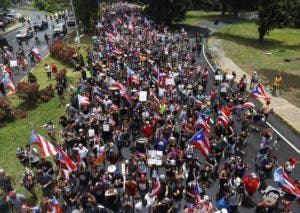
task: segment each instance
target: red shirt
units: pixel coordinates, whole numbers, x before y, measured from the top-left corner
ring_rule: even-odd
[[[147,125],[145,126],[144,126],[142,130],[144,137],[148,138],[152,138],[151,137],[153,133],[153,125]]]
[[[258,188],[260,184],[260,179],[258,178],[252,178],[249,176],[245,176],[243,179],[243,180],[245,187],[246,191],[250,193],[254,193]]]
[[[127,181],[125,185],[127,194],[131,196],[134,196],[136,193],[138,185],[137,185],[136,181],[132,180],[128,181]]]
[[[54,64],[51,65],[51,70],[53,73],[57,73],[58,69],[57,71],[57,66]]]

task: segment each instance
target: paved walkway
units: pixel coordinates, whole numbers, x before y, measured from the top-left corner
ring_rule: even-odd
[[[300,109],[285,99],[281,97],[275,97],[271,95],[271,94],[267,92],[269,97],[271,97],[271,106],[276,114],[280,117],[290,126],[300,134]],[[226,54],[222,48],[222,39],[208,39],[208,50],[212,57],[220,67],[223,71],[230,73],[234,70],[238,74],[236,79],[238,82],[243,74],[246,74],[248,80],[251,77],[243,70],[234,63],[230,58],[226,56]],[[199,26],[208,28],[212,33],[217,30],[227,25],[228,24],[222,22],[218,25],[214,25],[214,23],[210,21],[206,21]],[[258,100],[263,103],[265,100]]]

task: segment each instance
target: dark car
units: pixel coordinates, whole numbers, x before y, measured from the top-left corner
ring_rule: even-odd
[[[74,18],[70,18],[69,20],[68,18],[67,25],[70,27],[75,26],[75,19]]]
[[[48,22],[44,21],[42,21],[42,22],[38,24],[34,24],[33,27],[34,31],[41,31],[47,29],[48,29]]]

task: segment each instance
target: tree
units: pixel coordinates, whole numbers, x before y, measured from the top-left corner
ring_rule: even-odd
[[[289,8],[287,2],[289,0],[272,0],[264,1],[266,0],[260,0],[259,2],[258,11],[258,15],[257,26],[258,24],[259,41],[262,43],[265,36],[266,35],[272,30],[276,27],[280,26],[284,26],[287,24],[288,20],[288,12]]]
[[[77,17],[81,22],[84,28],[88,30],[94,23],[97,20],[99,8],[98,1],[94,0],[73,0],[74,2],[74,7],[76,15],[76,19]]]
[[[174,22],[178,22],[184,19],[185,15],[186,11],[187,12],[191,5],[191,0],[145,0],[146,4],[146,10],[153,18],[156,22],[165,24],[169,25],[173,23]]]
[[[10,7],[11,5],[11,1],[9,0],[0,0],[0,8],[2,9],[6,9]]]

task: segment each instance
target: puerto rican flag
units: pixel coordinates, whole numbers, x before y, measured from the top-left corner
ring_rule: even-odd
[[[57,149],[58,155],[58,159],[60,162],[62,164],[67,168],[69,172],[75,171],[77,168],[76,164],[75,164],[69,156],[65,153],[61,147],[58,147]]]
[[[274,181],[277,182],[278,182],[279,186],[287,193],[295,196],[299,198],[300,198],[300,186],[296,186],[298,185],[292,181],[288,175],[285,172],[283,167],[280,167],[276,169],[274,173]]]
[[[128,80],[136,84],[140,84],[140,82],[138,78],[138,77],[133,70],[128,67],[127,68],[127,76]]]
[[[225,127],[228,127],[229,125],[229,119],[227,115],[221,110],[218,111],[219,116],[218,117],[218,121],[219,121],[225,125]]]
[[[109,83],[109,87],[114,87],[119,89],[120,90],[120,94],[125,97],[128,98],[129,98],[126,87],[125,87],[120,83],[116,81],[112,78],[110,78]]]
[[[56,148],[55,148],[53,144],[52,144],[46,139],[40,135],[38,134],[33,130],[32,129],[31,134],[30,144],[34,145],[38,145],[42,151],[42,158],[53,156],[57,154]]]
[[[198,114],[198,117],[196,121],[196,125],[203,127],[205,131],[210,132],[211,132],[211,128],[207,123],[202,117],[201,114]]]
[[[207,157],[211,151],[211,149],[207,138],[202,128],[201,130],[194,135],[190,140],[192,144],[193,145],[201,152],[203,156]]]
[[[88,97],[78,94],[78,102],[79,106],[86,106],[90,105],[90,102]]]
[[[50,209],[51,213],[63,213],[62,207],[60,205],[57,199],[55,198],[51,199],[48,201],[49,207],[49,211]]]
[[[11,94],[14,94],[16,89],[12,78],[10,74],[8,73],[6,73],[2,81],[2,82],[4,85],[5,86],[10,90]]]
[[[239,105],[233,107],[237,109],[248,108],[255,108],[255,104],[251,102],[246,102],[243,104],[241,104]]]
[[[154,196],[159,195],[161,190],[161,185],[158,174],[156,170],[153,170],[153,173],[152,178],[154,178],[154,182],[153,187],[151,194]]]
[[[270,100],[272,98],[267,97],[266,92],[261,83],[258,83],[252,90],[250,93],[250,95],[254,98],[261,98],[266,100]]]

